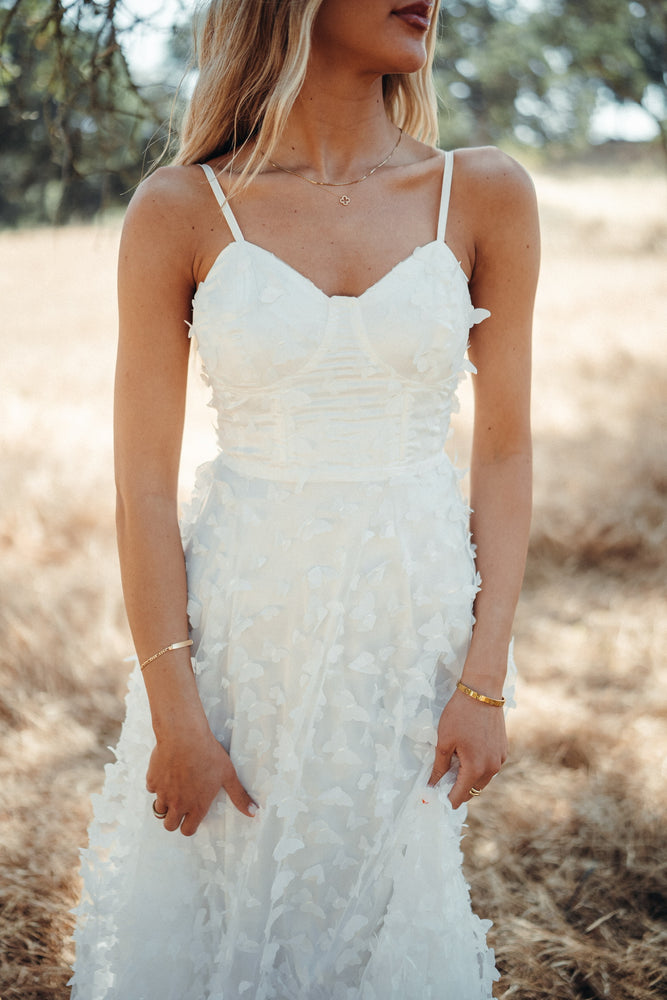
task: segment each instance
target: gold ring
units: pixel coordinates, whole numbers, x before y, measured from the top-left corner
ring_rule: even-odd
[[[155,799],[152,804],[152,810],[155,817],[159,819],[164,819],[168,813],[168,809],[163,812],[159,812],[156,807],[157,807],[157,799]]]
[[[482,794],[482,790],[475,788],[477,787],[473,787],[469,790],[469,794],[474,797]]]

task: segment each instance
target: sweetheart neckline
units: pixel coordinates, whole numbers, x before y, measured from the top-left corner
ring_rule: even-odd
[[[330,304],[336,301],[355,302],[360,302],[393,275],[399,268],[413,260],[418,252],[436,246],[441,246],[445,248],[451,261],[455,263],[458,272],[463,278],[468,290],[469,280],[460,262],[450,247],[444,240],[435,238],[427,243],[418,245],[405,257],[400,260],[379,278],[358,295],[329,295],[311,279],[285,260],[273,252],[249,240],[231,240],[216,256],[203,281],[199,283],[194,294],[193,303],[198,294],[206,285],[219,263],[232,247],[250,247],[271,258],[288,271],[299,278]]]

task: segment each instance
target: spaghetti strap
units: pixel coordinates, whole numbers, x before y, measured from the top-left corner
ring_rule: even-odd
[[[235,241],[240,242],[244,242],[244,238],[241,230],[232,211],[227,198],[224,193],[215,173],[210,165],[202,163],[201,166],[206,176],[210,186],[221,208],[225,219],[231,231]]]
[[[444,162],[442,188],[437,231],[437,241],[444,241],[446,230],[452,181],[454,161],[454,155],[453,151],[446,151],[444,154]]]

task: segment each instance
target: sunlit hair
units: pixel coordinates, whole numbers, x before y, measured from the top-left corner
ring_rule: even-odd
[[[202,162],[223,154],[238,155],[248,140],[255,140],[239,176],[238,187],[244,187],[270,158],[305,78],[309,56],[313,24],[323,0],[212,0],[198,16],[195,39],[198,79],[182,124],[179,148],[174,160],[178,165]],[[384,101],[388,117],[408,133],[430,144],[437,143],[437,102],[432,76],[439,0],[435,1],[427,43],[428,58],[424,67],[413,74],[390,74],[383,78]]]

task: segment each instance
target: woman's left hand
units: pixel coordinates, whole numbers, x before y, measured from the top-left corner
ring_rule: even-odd
[[[471,799],[470,789],[482,791],[493,777],[501,768],[507,757],[508,747],[503,709],[477,702],[457,689],[443,711],[439,723],[434,765],[428,784],[433,787],[451,769],[453,754],[457,756],[459,763],[458,776],[448,796],[454,809]]]

